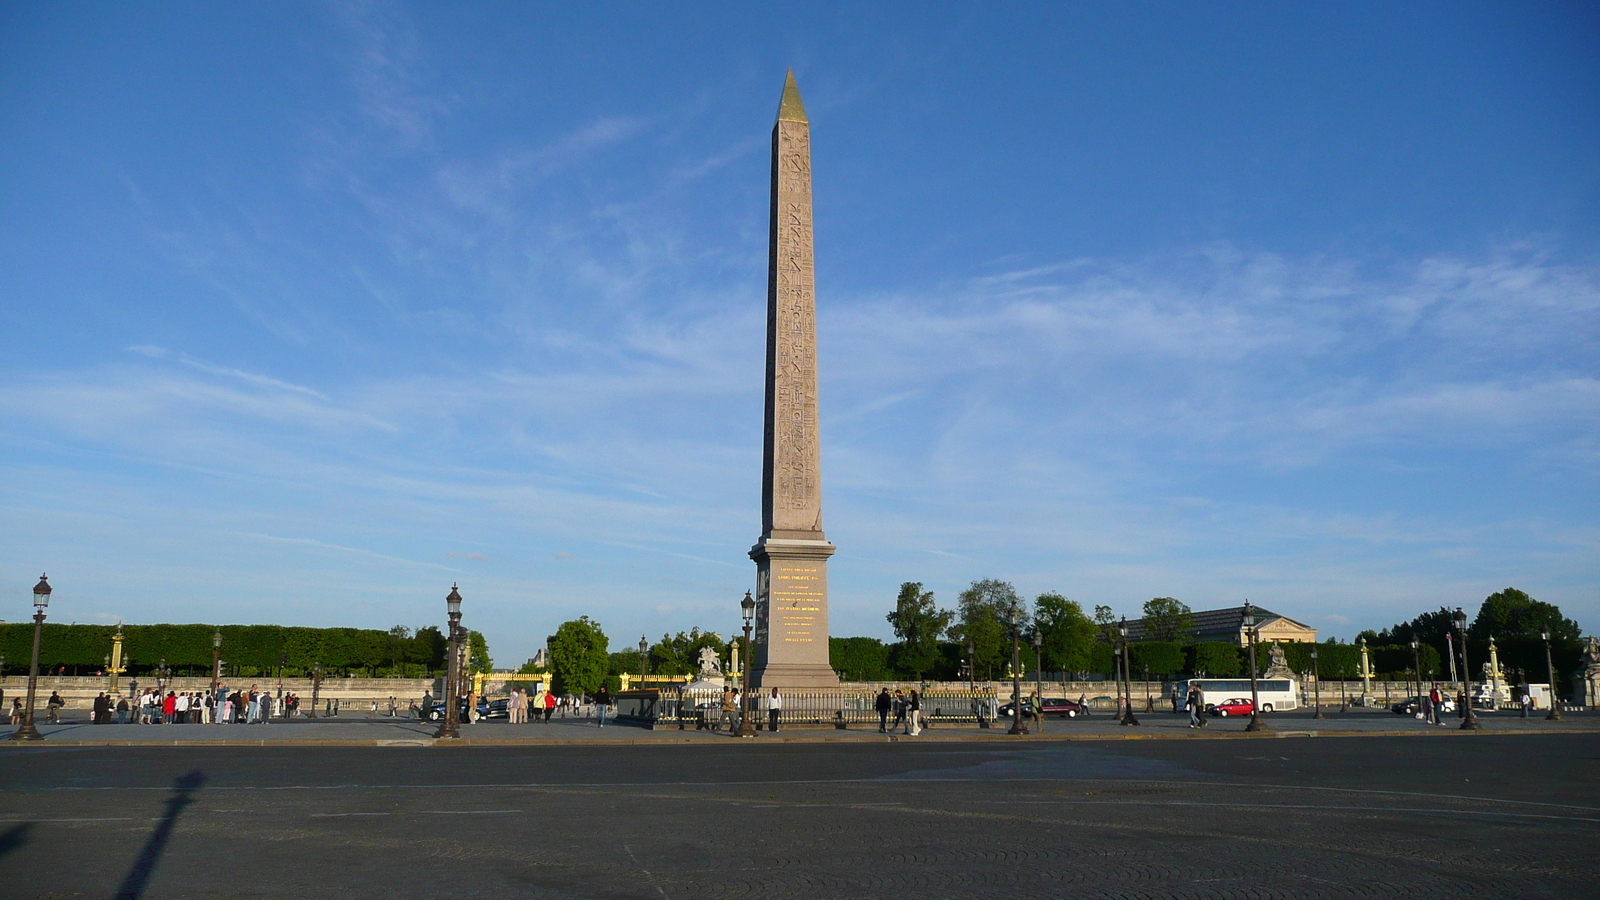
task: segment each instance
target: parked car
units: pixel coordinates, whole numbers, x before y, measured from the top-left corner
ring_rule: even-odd
[[[441,721],[445,714],[445,704],[441,701],[436,701],[426,717],[428,721]],[[479,719],[487,717],[491,708],[491,704],[481,698],[478,703]],[[458,715],[460,721],[468,721],[468,707],[464,700],[460,705]],[[505,718],[508,714],[505,709],[506,699],[496,701],[502,704],[499,716]]]
[[[1075,718],[1083,712],[1083,708],[1077,701],[1060,698],[1044,698],[1039,702],[1044,716],[1062,718]],[[1012,704],[1008,702],[1000,707],[998,713],[998,718],[1003,719],[1012,717]],[[1022,700],[1024,717],[1031,716],[1033,712],[1032,698],[1026,698]]]
[[[1396,703],[1391,706],[1392,711],[1397,714],[1408,715],[1414,715],[1422,710],[1422,698],[1418,696],[1413,696]],[[1454,713],[1457,708],[1455,701],[1448,697],[1441,699],[1440,707],[1442,713]]]
[[[1214,716],[1222,717],[1233,716],[1246,716],[1254,714],[1254,707],[1252,701],[1247,698],[1233,698],[1217,704],[1208,705],[1207,711]],[[1270,711],[1264,707],[1262,711]]]

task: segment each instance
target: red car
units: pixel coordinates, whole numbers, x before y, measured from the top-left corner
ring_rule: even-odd
[[[1234,698],[1208,707],[1208,711],[1213,715],[1222,717],[1233,716],[1249,716],[1255,711],[1251,700],[1247,698]]]

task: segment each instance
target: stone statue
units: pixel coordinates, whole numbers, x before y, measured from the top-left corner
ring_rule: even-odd
[[[1272,644],[1269,651],[1268,666],[1262,677],[1269,678],[1281,678],[1292,677],[1293,673],[1288,667],[1283,649],[1275,639]]]
[[[719,654],[714,648],[707,646],[701,649],[699,653],[699,678],[704,679],[721,677],[723,673],[719,663]]]
[[[1600,705],[1600,637],[1591,635],[1586,638],[1582,660],[1582,671],[1574,673],[1572,677],[1575,697],[1579,704],[1592,708]]]
[[[1600,673],[1600,636],[1590,635],[1585,640],[1585,647],[1582,658],[1583,665],[1586,671],[1592,673]]]

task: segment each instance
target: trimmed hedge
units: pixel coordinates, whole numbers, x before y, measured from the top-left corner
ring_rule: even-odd
[[[223,634],[222,655],[229,673],[244,676],[276,671],[281,657],[286,657],[285,674],[301,676],[319,661],[329,674],[410,675],[426,677],[444,668],[447,643],[438,628],[429,626],[408,637],[372,629],[247,625],[124,625],[124,665],[131,656],[130,676],[148,675],[163,658],[174,671],[201,669],[210,672],[214,632]],[[69,672],[101,669],[111,649],[116,626],[46,623],[42,631],[40,664],[42,674],[65,666]],[[34,627],[31,623],[0,623],[0,651],[5,654],[7,675],[26,671],[30,661]]]

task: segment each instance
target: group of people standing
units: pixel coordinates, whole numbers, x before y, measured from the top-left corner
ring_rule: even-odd
[[[887,687],[883,687],[875,699],[875,708],[880,720],[879,733],[887,733],[894,728],[903,727],[903,734],[914,736],[921,733],[923,724],[921,718],[921,697],[917,690],[903,691],[897,688],[891,695]],[[892,711],[894,718],[893,726],[889,725],[889,716]]]
[[[558,705],[554,694],[549,691],[533,693],[520,688],[512,691],[508,703],[508,720],[510,724],[527,724],[529,720],[529,711],[532,710],[533,721],[548,723]]]
[[[744,706],[739,689],[729,686],[723,689],[718,711],[719,716],[715,724],[711,725],[711,731],[718,732],[725,726],[731,735],[740,727]],[[783,707],[783,699],[779,689],[774,687],[769,693],[758,700],[766,714],[768,732],[775,733],[779,731]],[[753,729],[760,730],[759,718],[757,718]]]
[[[154,687],[141,691],[133,698],[115,696],[102,692],[93,702],[91,724],[111,724],[115,714],[115,724],[265,724],[275,715],[286,717],[297,714],[299,703],[297,695],[289,692],[279,699],[253,685],[249,690],[231,690],[223,685],[214,693],[207,691],[162,691]],[[53,692],[48,706],[51,722],[59,721],[57,709],[66,704]]]

